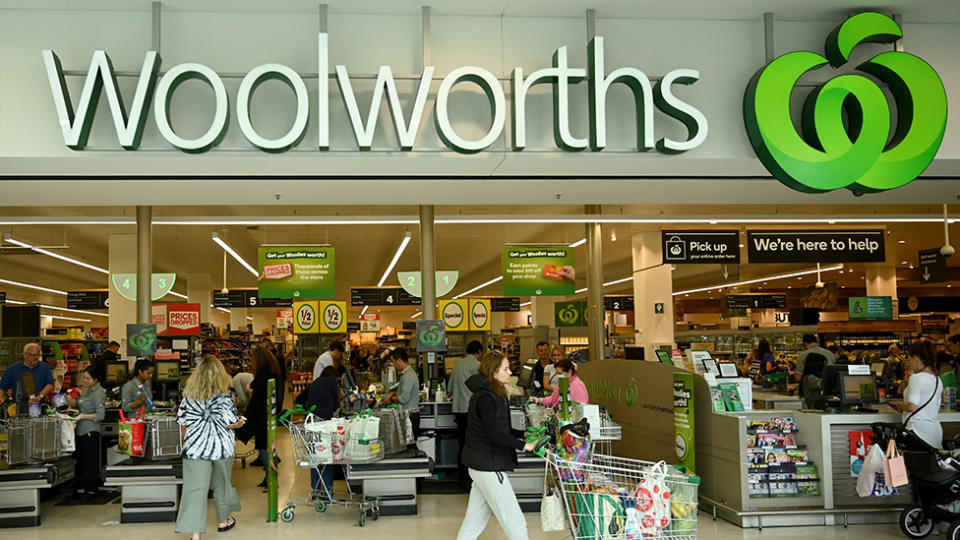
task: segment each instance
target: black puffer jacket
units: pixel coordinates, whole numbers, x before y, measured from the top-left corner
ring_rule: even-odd
[[[516,451],[524,448],[524,442],[519,438],[523,433],[511,429],[509,408],[507,400],[497,395],[494,391],[489,380],[485,375],[478,374],[467,379],[466,386],[473,393],[469,405],[465,445],[462,454],[462,461],[464,466],[481,471],[512,471],[517,463]]]

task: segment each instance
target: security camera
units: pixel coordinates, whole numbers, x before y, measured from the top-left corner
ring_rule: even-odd
[[[230,293],[229,292],[229,289],[225,287],[224,286],[221,290],[221,293],[226,294]]]
[[[820,289],[824,288],[825,284],[821,281],[817,281],[814,286],[816,287],[814,288]]]
[[[945,245],[940,248],[940,254],[945,257],[949,257],[953,255],[955,253],[955,249],[952,245],[948,244]]]

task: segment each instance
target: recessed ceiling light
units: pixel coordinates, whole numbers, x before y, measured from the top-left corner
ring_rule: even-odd
[[[689,297],[689,294],[684,294],[685,297]]]
[[[792,289],[792,286],[787,286],[788,289]]]
[[[739,244],[739,247],[742,248],[744,247],[744,244],[740,243],[742,244]]]
[[[905,241],[903,240],[898,240],[898,244],[905,244]]]
[[[904,265],[908,264],[907,261],[901,261],[901,264]]]
[[[909,265],[909,267],[908,268],[912,270],[915,268],[914,265]]]

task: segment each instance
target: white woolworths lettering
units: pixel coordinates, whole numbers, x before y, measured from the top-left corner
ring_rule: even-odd
[[[678,153],[698,147],[707,138],[708,121],[701,111],[674,95],[673,84],[691,85],[699,80],[699,71],[690,69],[671,70],[654,86],[642,71],[631,66],[605,73],[603,37],[597,36],[588,43],[588,69],[569,67],[566,47],[559,47],[553,55],[553,67],[535,71],[524,79],[522,67],[513,69],[512,148],[519,151],[526,147],[526,96],[532,85],[553,83],[554,118],[553,125],[555,143],[563,150],[603,150],[606,146],[606,95],[612,83],[624,83],[634,92],[638,151],[656,150],[666,153]],[[105,93],[120,145],[128,151],[139,147],[151,98],[159,132],[171,145],[186,152],[199,153],[215,147],[225,137],[229,116],[229,103],[223,82],[212,68],[192,62],[174,66],[156,83],[162,59],[156,51],[146,52],[128,116],[110,58],[103,50],[94,51],[75,114],[58,56],[50,50],[41,51],[65,145],[75,150],[85,149],[102,89]],[[256,66],[243,78],[236,98],[239,128],[250,143],[266,152],[283,152],[298,145],[305,135],[309,113],[309,100],[303,79],[292,69],[279,63]],[[437,91],[434,116],[439,137],[447,147],[464,154],[484,151],[500,137],[505,127],[507,106],[504,90],[496,76],[481,67],[466,66],[454,69],[444,77]],[[401,151],[410,151],[415,145],[435,70],[432,65],[424,68],[408,120],[404,118],[400,98],[390,66],[380,66],[365,123],[345,65],[336,65],[335,70],[337,82],[359,149],[371,150],[382,99],[386,96]],[[177,86],[190,79],[201,79],[213,89],[216,110],[209,131],[194,139],[184,139],[175,133],[169,123],[169,105]],[[290,131],[275,140],[259,136],[248,115],[252,96],[259,84],[272,79],[283,81],[296,96],[296,113]],[[448,108],[449,92],[459,82],[471,82],[479,86],[491,104],[491,125],[484,136],[476,140],[466,140],[455,132]],[[329,149],[329,57],[328,34],[319,32],[317,44],[319,72],[317,118],[318,148]],[[589,139],[577,138],[570,130],[569,84],[577,83],[588,80],[590,121]],[[664,138],[654,143],[654,106],[686,126],[689,137],[683,142]]]

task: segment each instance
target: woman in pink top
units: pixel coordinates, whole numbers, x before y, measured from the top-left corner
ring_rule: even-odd
[[[585,385],[576,373],[577,365],[568,358],[564,358],[555,364],[555,368],[560,375],[570,379],[569,390],[571,400],[581,404],[588,404],[588,392]],[[560,401],[559,388],[559,383],[550,396],[543,398],[531,398],[530,401],[537,402],[547,406],[554,407],[558,405]]]

